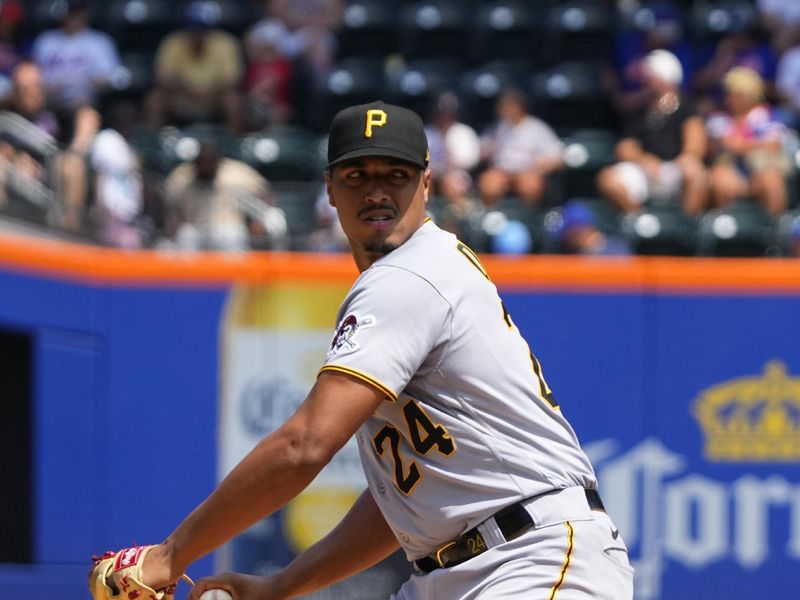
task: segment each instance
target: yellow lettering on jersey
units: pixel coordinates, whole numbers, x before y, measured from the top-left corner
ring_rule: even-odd
[[[480,533],[478,533],[475,537],[471,537],[467,538],[468,545],[471,553],[476,554],[480,552],[485,551],[487,547]]]
[[[373,134],[373,127],[381,127],[385,125],[387,121],[387,114],[385,111],[378,109],[371,109],[366,111],[366,121],[365,132],[364,134],[366,138],[371,138]]]

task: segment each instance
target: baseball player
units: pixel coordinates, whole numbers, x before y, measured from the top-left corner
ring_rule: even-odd
[[[430,177],[426,140],[420,116],[402,107],[378,102],[344,109],[332,120],[325,177],[330,203],[336,208],[360,274],[340,308],[338,326],[316,382],[301,407],[285,424],[261,441],[161,545],[149,547],[140,576],[153,590],[173,584],[190,564],[290,500],[304,488],[352,435],[356,435],[368,487],[334,531],[269,578],[229,573],[199,581],[189,596],[194,600],[211,587],[229,590],[237,600],[292,599],[364,570],[401,547],[416,571],[393,597],[397,600],[536,599],[591,599],[624,600],[632,598],[632,572],[622,538],[603,508],[593,470],[547,383],[540,364],[516,328],[481,263],[470,249],[425,217]]]

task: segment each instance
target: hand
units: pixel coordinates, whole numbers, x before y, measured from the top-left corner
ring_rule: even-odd
[[[235,600],[281,600],[288,597],[276,591],[276,586],[271,577],[260,577],[229,572],[199,580],[192,589],[187,600],[198,600],[204,592],[213,589],[223,589],[229,592]]]
[[[164,544],[160,544],[153,547],[145,557],[142,566],[142,582],[154,589],[159,590],[173,583],[183,574],[183,570],[176,571],[169,548]]]

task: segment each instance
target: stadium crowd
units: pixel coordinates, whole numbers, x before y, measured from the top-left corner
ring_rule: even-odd
[[[535,2],[488,0],[398,2],[384,0],[34,0],[0,0],[0,217],[36,221],[72,236],[119,248],[210,249],[240,251],[252,249],[345,250],[346,241],[320,183],[327,123],[338,108],[379,98],[418,110],[427,124],[433,176],[430,216],[479,251],[512,254],[540,252],[597,255],[655,254],[800,256],[800,137],[800,3],[795,0],[543,0]]]

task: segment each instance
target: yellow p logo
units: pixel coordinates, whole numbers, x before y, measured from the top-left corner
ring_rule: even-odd
[[[366,138],[371,138],[373,134],[373,127],[381,127],[385,125],[387,120],[387,114],[385,111],[378,109],[371,109],[366,111],[366,125],[364,134]]]

